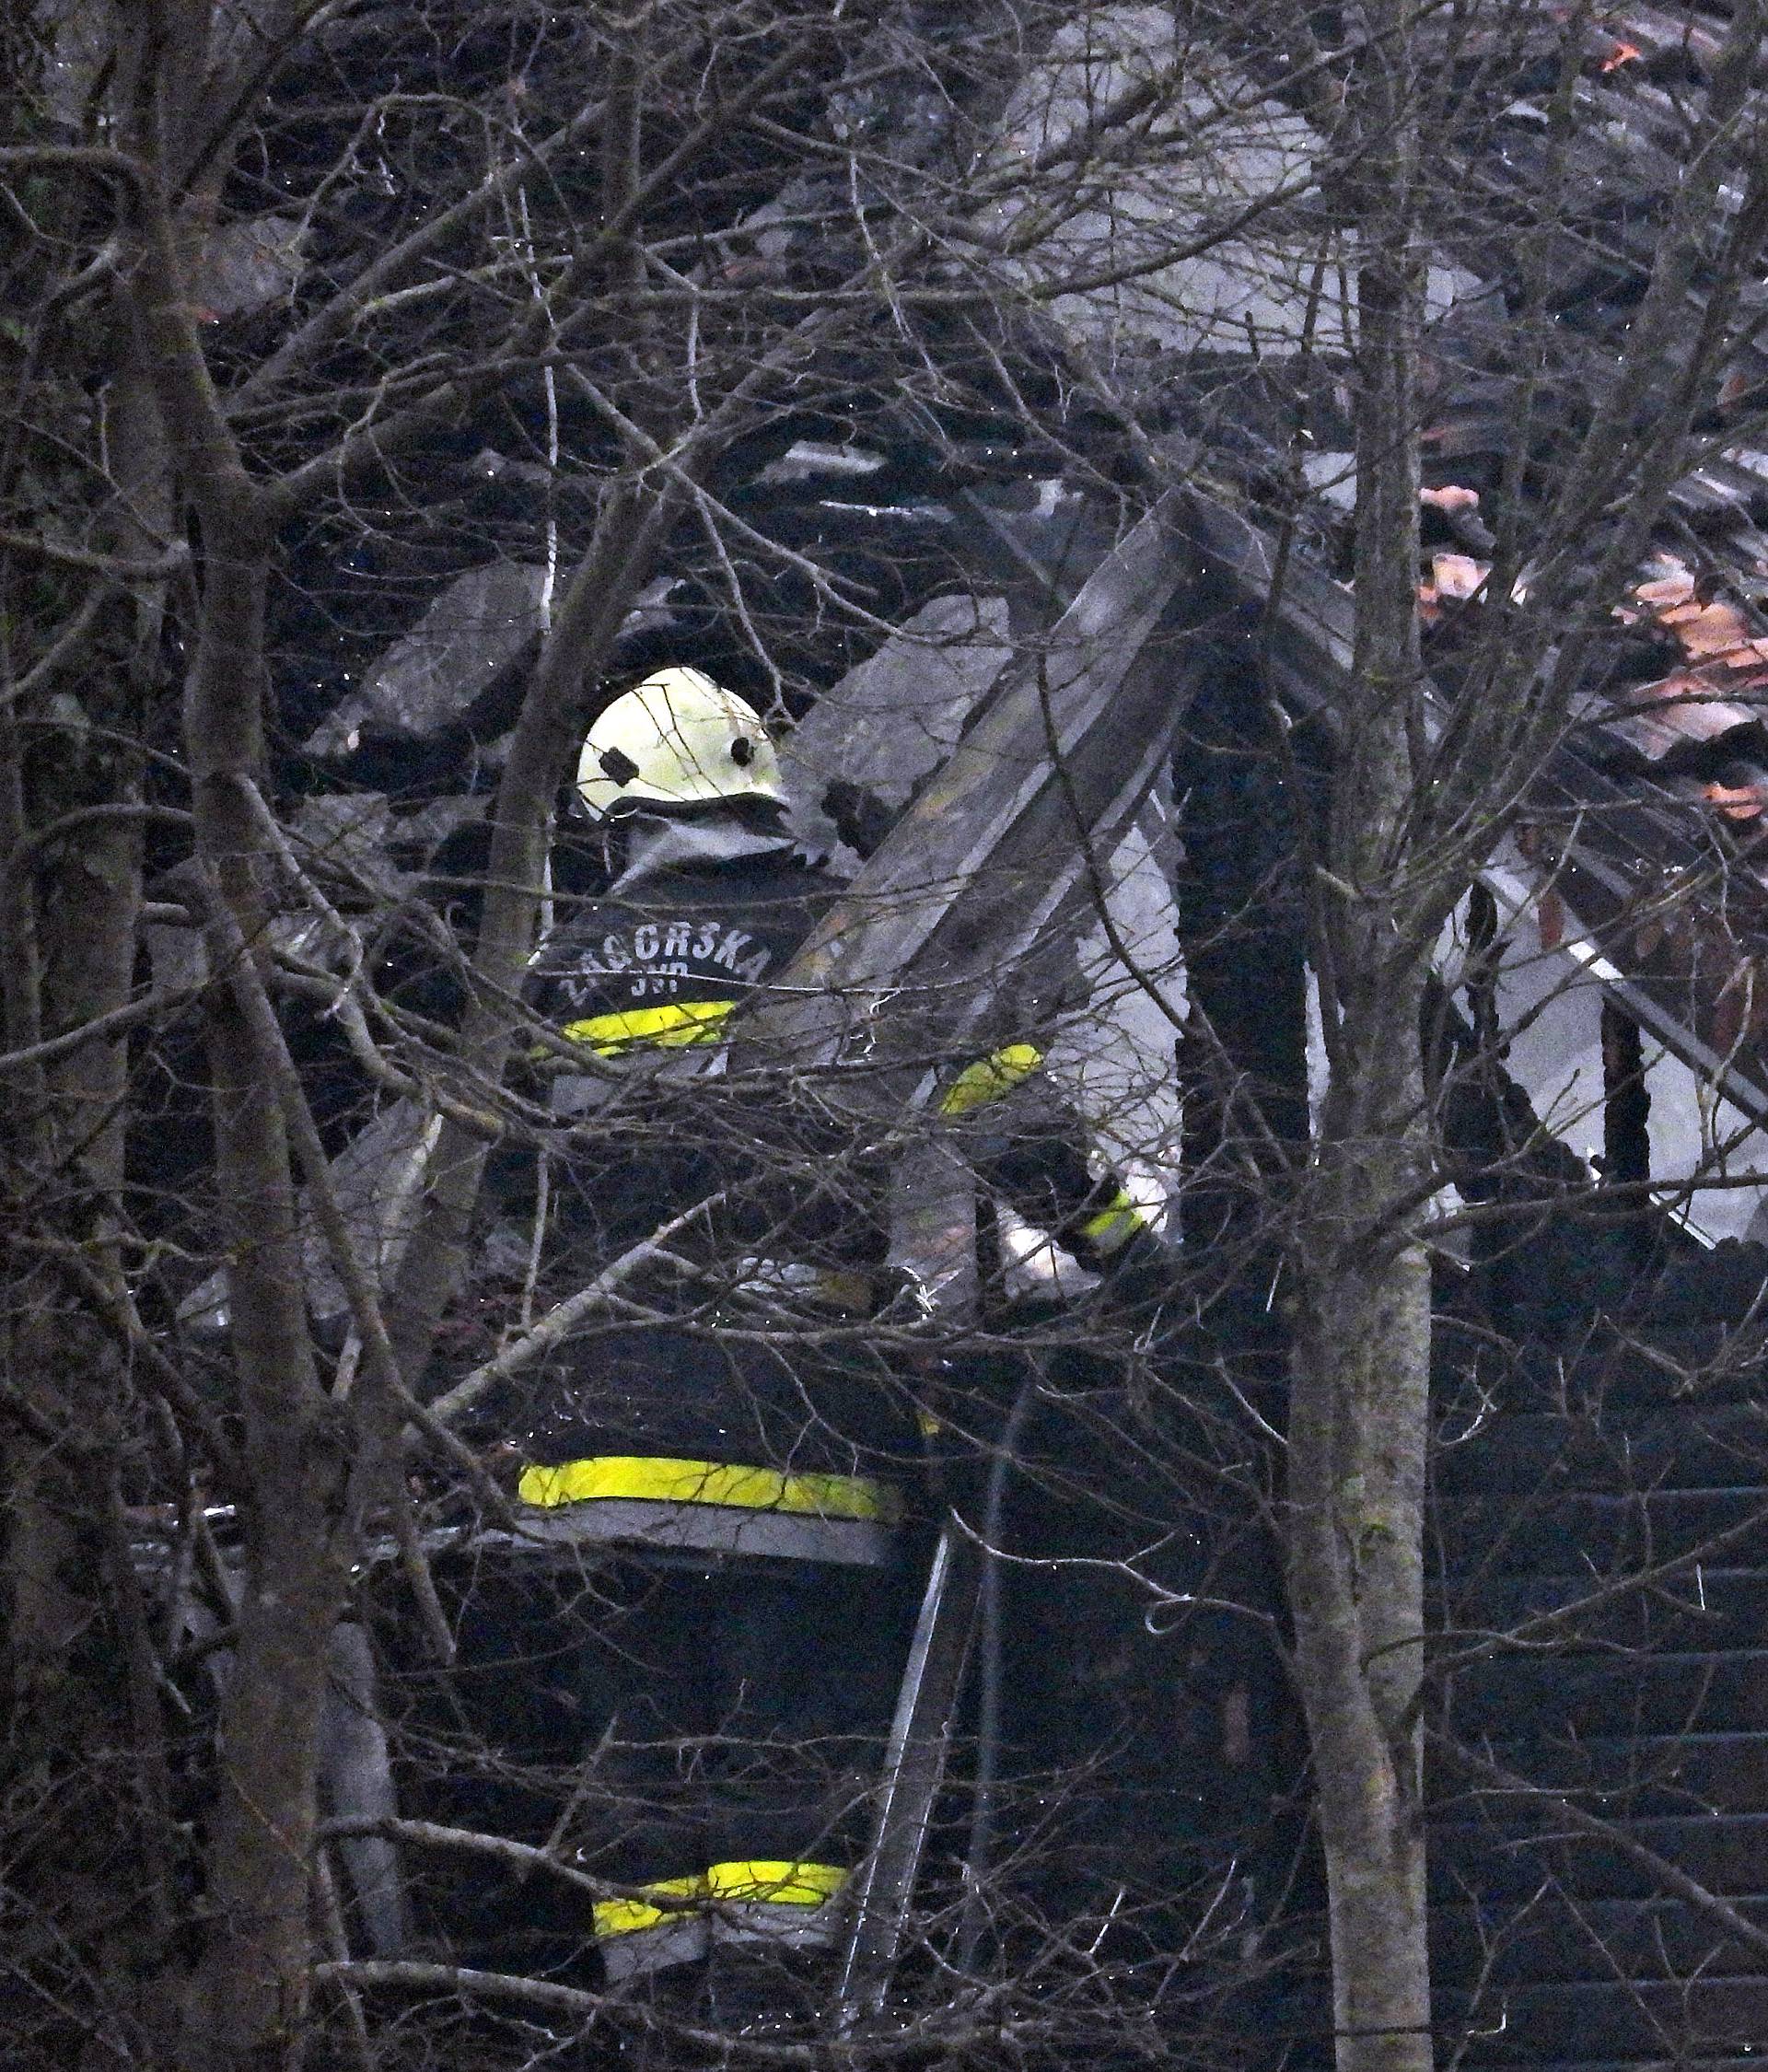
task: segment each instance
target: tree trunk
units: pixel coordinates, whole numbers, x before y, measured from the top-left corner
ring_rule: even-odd
[[[1431,2065],[1420,1737],[1413,1708],[1421,1668],[1423,1508],[1431,1332],[1429,1267],[1422,1246],[1386,1241],[1375,1233],[1422,1170],[1414,1133],[1424,1106],[1414,1015],[1408,1044],[1399,1000],[1388,1028],[1347,1047],[1346,1069],[1364,1074],[1354,1119],[1341,1112],[1322,1150],[1305,1226],[1289,1436],[1289,1578],[1299,1678],[1309,1729],[1328,1884],[1334,2020],[1339,2072],[1423,2072]]]
[[[1418,622],[1419,480],[1415,363],[1425,297],[1416,240],[1417,139],[1407,0],[1378,0],[1365,8],[1350,120],[1363,157],[1357,219],[1360,250],[1355,379],[1357,496],[1354,672],[1341,700],[1332,815],[1315,889],[1314,945],[1329,1059],[1316,1153],[1297,1222],[1298,1317],[1289,1437],[1289,1583],[1302,1697],[1310,1732],[1328,1892],[1338,2072],[1427,2072],[1432,2063],[1420,1725],[1416,1705],[1422,1665],[1424,1501],[1431,1342],[1430,1271],[1414,1229],[1433,1158],[1420,1010],[1443,893],[1414,844],[1422,815],[1418,782],[1425,741]]]
[[[492,815],[485,897],[472,962],[474,992],[464,1016],[459,1053],[482,1087],[497,1085],[506,1069],[516,1019],[506,1003],[518,990],[538,932],[552,802],[577,728],[585,724],[584,689],[601,667],[679,505],[671,491],[623,486],[610,493],[590,541],[565,590],[526,694]],[[413,1390],[421,1388],[438,1325],[465,1280],[470,1233],[489,1145],[453,1120],[445,1122],[430,1164],[424,1198],[387,1302],[389,1329],[400,1372]]]
[[[363,1496],[383,1463],[366,1457],[351,1414],[322,1387],[307,1319],[298,1202],[273,1055],[248,1011],[264,973],[238,974],[237,955],[266,962],[274,848],[255,787],[264,766],[265,602],[274,538],[273,506],[250,478],[220,408],[194,325],[182,155],[192,146],[192,79],[208,76],[215,46],[210,8],[197,5],[154,12],[147,32],[128,46],[130,134],[140,171],[130,203],[122,265],[136,364],[152,385],[179,506],[194,515],[200,604],[182,711],[198,882],[208,911],[209,990],[205,997],[218,1216],[227,1271],[246,1547],[231,1674],[222,1705],[204,1887],[210,1926],[186,2008],[181,2063],[196,2072],[293,2072],[304,2053],[311,1966],[312,1876],[328,1647],[357,1549]]]
[[[122,1034],[7,1073],[0,1095],[5,1187],[17,1206],[6,1251],[9,1301],[0,1360],[11,1405],[0,1420],[0,1622],[5,1664],[0,1682],[12,1775],[61,1807],[60,1824],[13,1862],[13,1880],[29,1892],[41,1928],[80,1949],[103,1936],[119,1964],[110,1987],[121,2000],[129,1974],[151,1970],[164,1941],[176,1861],[169,1833],[159,1697],[128,1646],[126,1594],[115,1572],[115,1489],[141,1414],[115,1336],[101,1319],[89,1283],[119,1286],[129,1041]],[[141,885],[141,757],[133,748],[154,682],[163,602],[157,584],[86,591],[8,567],[0,576],[5,713],[0,724],[0,904],[6,1048],[19,1049],[65,1034],[125,1005],[132,994]],[[150,553],[166,508],[165,451],[147,386],[125,367],[106,390],[105,417],[114,495],[93,512],[98,540],[119,554]],[[15,640],[38,619],[84,626],[45,677],[23,669]],[[6,442],[4,496],[29,508],[45,494],[21,461],[17,430]],[[144,1867],[121,1929],[115,1866],[119,1850]],[[82,435],[76,413],[61,429],[75,450]]]
[[[249,1486],[245,1583],[219,1736],[217,1791],[209,1838],[207,1894],[214,1922],[192,2005],[187,2055],[192,2066],[290,2072],[302,2057],[310,1961],[310,1887],[329,1639],[339,1612],[357,1537],[347,1414],[324,1393],[316,1368],[305,1310],[297,1194],[281,1111],[269,1093],[275,1074],[226,976],[228,938],[257,947],[264,938],[263,837],[246,789],[262,757],[262,618],[269,542],[253,520],[243,479],[231,485],[238,514],[228,523],[227,484],[206,496],[204,624],[185,704],[198,857],[233,926],[211,933],[211,956],[219,978],[209,997],[208,1042],[234,1358]]]

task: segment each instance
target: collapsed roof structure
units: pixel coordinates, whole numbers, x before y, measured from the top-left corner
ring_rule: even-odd
[[[978,988],[1001,957],[967,901],[979,882],[1018,888],[1028,938],[1062,913],[1077,959],[1120,971],[1099,1021],[1123,1044],[1126,1086],[1172,1057],[1171,829],[1187,823],[1167,774],[1190,699],[1209,700],[1229,649],[1257,680],[1230,727],[1263,724],[1267,691],[1330,766],[1332,689],[1350,669],[1349,521],[1356,483],[1334,367],[1355,344],[1348,253],[1313,204],[1322,145],[1305,67],[1256,34],[1125,5],[1057,33],[997,112],[1002,154],[1058,153],[1094,116],[1182,73],[1181,124],[1204,170],[1189,192],[1157,157],[1111,170],[1021,270],[1027,305],[1011,349],[1070,399],[1058,438],[993,453],[921,399],[867,393],[840,440],[827,411],[750,452],[725,501],[771,539],[833,566],[892,566],[892,605],[842,634],[842,669],[797,631],[787,745],[806,832],[849,846],[872,985],[925,955]],[[1580,1315],[1526,1342],[1508,1398],[1471,1356],[1445,1358],[1446,1415],[1477,1402],[1444,1458],[1446,1601],[1459,1627],[1517,1626],[1560,1647],[1546,1673],[1506,1658],[1469,1667],[1448,1718],[1462,1744],[1439,1912],[1445,2013],[1495,2066],[1744,2062],[1768,2028],[1754,1825],[1768,1821],[1756,1638],[1764,1448],[1737,1345],[1724,1384],[1681,1400],[1673,1377],[1708,1364],[1720,1321],[1751,1327],[1768,1252],[1677,1247],[1616,1336]],[[1595,1183],[1606,1110],[1646,1076],[1653,1164],[1636,1178],[1704,1244],[1754,1234],[1768,1105],[1768,966],[1762,963],[1768,820],[1768,455],[1737,433],[1763,378],[1762,348],[1746,334],[1666,518],[1600,634],[1582,635],[1575,715],[1483,878],[1502,946],[1488,997],[1533,1122],[1514,1151],[1560,1136],[1582,1164],[1555,1182],[1564,1204]],[[1568,418],[1632,320],[1679,168],[1671,151],[1726,45],[1724,20],[1625,5],[1579,24],[1580,63],[1565,72],[1559,16],[1519,5],[1482,35],[1517,38],[1475,178],[1495,205],[1431,265],[1423,588],[1438,722],[1448,728],[1491,595],[1499,535],[1519,530],[1556,462],[1550,444],[1518,457],[1518,377],[1504,339],[1518,291],[1500,204],[1539,184],[1570,96],[1575,204],[1542,261]],[[297,824],[303,840],[404,896],[460,872],[511,711],[510,685],[547,623],[549,565],[501,559],[448,582],[353,688],[292,691],[290,718],[323,704],[289,766],[320,782]],[[623,669],[691,650],[762,679],[733,604],[666,555],[621,637]],[[413,1123],[396,1112],[342,1155],[339,1188],[384,1268],[412,1188]],[[1670,1650],[1636,1670],[1605,1652],[1661,1638],[1649,1620],[1589,1638],[1566,1608],[1646,1565],[1671,1594]],[[937,128],[937,95],[905,66],[853,116],[910,144]],[[744,227],[762,262],[816,210],[818,174],[796,172]],[[1063,841],[1065,814],[1099,843],[1102,921],[1086,886],[1029,880]],[[539,499],[538,463],[483,448],[462,464],[473,494]],[[1171,1170],[1179,1115],[1169,1086],[1131,1133],[1154,1181]],[[1293,941],[1279,1058],[1291,1074],[1307,1052],[1299,949]],[[1448,16],[1427,35],[1485,91],[1491,43],[1464,45]],[[1444,983],[1459,988],[1494,937],[1445,943]],[[1644,1035],[1645,1052],[1604,1049],[1603,1003]],[[1170,996],[1122,978],[1123,929]],[[1098,1072],[1098,1042],[1079,1035],[1070,1068]],[[1219,896],[1255,902],[1259,867]],[[1688,322],[1699,323],[1705,282],[1687,283]],[[1147,514],[1121,523],[1124,478]],[[1263,1092],[1268,1053],[1238,1061]],[[1616,1804],[1627,1817],[1568,1844]]]

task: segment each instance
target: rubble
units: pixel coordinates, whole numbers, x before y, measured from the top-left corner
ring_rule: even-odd
[[[890,640],[825,693],[781,746],[782,771],[793,802],[794,834],[816,849],[843,850],[856,863],[860,854],[842,832],[889,826],[905,807],[915,786],[948,758],[966,723],[1009,659],[1006,605],[1002,599],[937,598],[904,623]]]
[[[544,566],[501,562],[471,571],[451,583],[425,612],[417,625],[387,653],[360,690],[349,693],[309,737],[306,751],[321,758],[347,757],[370,733],[428,739],[448,729],[463,726],[473,705],[526,657],[543,632],[542,600],[548,577]]]

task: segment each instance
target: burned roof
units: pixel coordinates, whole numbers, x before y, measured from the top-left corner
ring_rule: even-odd
[[[1758,426],[1768,364],[1758,332],[1768,281],[1729,259],[1760,247],[1761,172],[1737,137],[1761,134],[1763,81],[1740,76],[1723,15],[1623,5],[1569,23],[1564,8],[1524,0],[1470,24],[1457,10],[1420,18],[1425,50],[1438,64],[1445,141],[1425,169],[1429,278],[1421,358],[1423,490],[1419,590],[1439,712],[1453,709],[1467,654],[1486,634],[1495,605],[1528,603],[1530,549],[1568,457],[1614,406],[1615,377],[1648,294],[1672,293],[1687,337],[1708,326],[1727,343],[1712,389],[1692,414],[1681,472],[1625,580],[1564,634],[1576,658],[1569,726],[1527,800],[1518,847],[1661,1035],[1762,1113],[1768,1074],[1756,1051],[1768,1021],[1756,969],[1768,923],[1768,437]],[[1355,333],[1354,257],[1320,198],[1332,180],[1330,59],[1286,21],[1216,24],[1211,89],[1240,154],[1248,239],[1190,251],[1165,227],[1174,259],[1164,268],[1136,211],[1087,256],[1111,249],[1135,280],[1051,307],[1084,364],[1166,429],[1151,448],[1156,476],[1185,480],[1197,551],[1239,590],[1267,606],[1273,676],[1299,711],[1321,711],[1324,689],[1349,667],[1355,474],[1345,381]],[[1669,253],[1693,142],[1715,144],[1722,102],[1737,154],[1700,240]],[[1223,303],[1221,274],[1262,264],[1262,300]],[[1646,436],[1663,399],[1646,390],[1612,437]],[[1125,37],[1170,35],[1143,9],[1116,10]],[[1592,568],[1623,517],[1609,511],[1588,544]],[[1491,578],[1509,547],[1511,596],[1495,599]],[[1200,328],[1196,311],[1212,301],[1232,320]],[[1298,259],[1310,231],[1317,258],[1311,277]]]
[[[873,624],[840,623],[785,571],[763,629],[792,671],[795,715],[933,597],[1007,588],[1015,557],[1069,597],[1121,530],[1113,495],[1137,452],[1115,425],[1126,406],[1153,434],[1140,464],[1185,480],[1192,543],[1206,565],[1260,600],[1284,570],[1270,628],[1273,672],[1304,711],[1348,657],[1352,467],[1342,343],[1354,319],[1320,83],[1332,70],[1298,61],[1289,17],[1176,21],[1170,9],[1126,6],[1086,12],[1036,55],[998,118],[1001,154],[1054,150],[1111,93],[1128,100],[1185,67],[1173,111],[1196,176],[1108,170],[1020,278],[1028,303],[1005,342],[1028,399],[1041,368],[1058,394],[1046,437],[882,390],[884,364],[855,371],[846,411],[790,421],[734,460],[725,500],[750,524],[865,589]],[[1452,702],[1459,658],[1486,611],[1495,541],[1520,531],[1551,483],[1557,450],[1597,413],[1676,198],[1681,147],[1726,58],[1724,16],[1625,5],[1573,23],[1543,0],[1518,0],[1472,24],[1449,12],[1421,21],[1450,86],[1478,114],[1436,170],[1426,335],[1423,596],[1429,668]],[[1753,423],[1768,365],[1750,319],[1764,287],[1747,281],[1732,353],[1654,539],[1586,639],[1571,727],[1530,806],[1534,857],[1561,877],[1577,919],[1599,933],[1642,900],[1660,917],[1606,949],[1629,974],[1657,958],[1659,1007],[1711,1058],[1734,1051],[1739,981],[1767,916],[1768,437]],[[463,603],[465,692],[426,619],[308,739],[343,781],[385,783],[386,760],[355,760],[357,726],[415,740],[444,728],[478,767],[508,721],[505,673],[538,635],[538,621],[482,628]],[[635,669],[682,645],[743,673],[728,613],[679,541],[620,659]],[[908,70],[848,114],[880,135],[923,136],[935,114]],[[1551,399],[1518,457],[1515,331],[1533,295],[1545,315],[1536,379]],[[1522,254],[1514,232],[1550,178],[1565,204]],[[519,499],[514,464],[487,448],[466,469]],[[1706,312],[1712,280],[1695,264],[1684,287],[1691,325]],[[496,578],[525,599],[536,570],[511,565]],[[1000,206],[976,227],[979,248],[1012,226]],[[1480,198],[1460,218],[1448,204],[1459,184]],[[1726,186],[1719,205],[1729,221],[1747,199]]]

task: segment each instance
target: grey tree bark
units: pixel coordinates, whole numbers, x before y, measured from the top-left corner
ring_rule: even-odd
[[[212,984],[204,999],[218,1191],[230,1276],[232,1351],[241,1435],[247,1554],[234,1652],[217,1739],[217,1786],[205,1851],[212,1923],[185,2013],[181,2054],[191,2066],[289,2072],[305,2047],[310,1959],[310,1882],[328,1645],[355,1554],[364,1475],[354,1473],[350,1420],[321,1386],[305,1312],[298,1202],[283,1112],[267,1095],[276,1069],[251,1019],[234,954],[267,963],[272,853],[254,793],[263,762],[264,607],[273,535],[272,507],[250,478],[221,415],[196,335],[180,246],[176,152],[155,120],[177,82],[207,66],[213,25],[203,8],[161,25],[145,57],[153,74],[136,100],[137,171],[125,225],[125,271],[136,351],[153,380],[180,498],[200,527],[203,576],[195,649],[184,688],[183,722],[198,874],[209,902]]]
[[[1355,355],[1357,490],[1354,666],[1341,699],[1332,808],[1311,894],[1330,1077],[1300,1208],[1295,1255],[1299,1286],[1289,1430],[1288,1571],[1299,1685],[1309,1730],[1328,1890],[1336,2058],[1341,2072],[1427,2072],[1432,2061],[1418,1689],[1422,1664],[1424,1511],[1431,1336],[1430,1268],[1413,1224],[1432,1156],[1419,1021],[1434,928],[1409,836],[1425,737],[1416,581],[1420,530],[1415,355],[1424,316],[1424,270],[1416,227],[1418,143],[1406,0],[1381,0],[1361,10],[1366,37],[1351,119],[1363,159],[1359,216],[1358,331]]]

